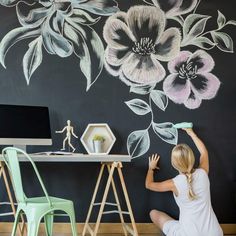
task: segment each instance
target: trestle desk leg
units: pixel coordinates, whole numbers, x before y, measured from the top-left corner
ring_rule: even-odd
[[[83,229],[82,236],[85,236],[87,230],[90,229],[89,222],[89,221],[92,211],[96,198],[96,197],[100,183],[104,170],[104,168],[105,164],[102,164],[100,170],[98,178],[96,184],[92,198],[89,208],[88,214],[87,215],[85,224]]]
[[[125,183],[123,175],[121,168],[122,168],[122,163],[120,163],[120,166],[118,168],[118,172],[120,179],[124,195],[130,217],[132,226],[134,233],[134,235],[132,236],[138,236],[138,232],[136,226],[135,220],[133,214],[130,202],[128,195],[128,194]]]

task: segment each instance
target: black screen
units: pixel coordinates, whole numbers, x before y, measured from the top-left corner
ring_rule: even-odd
[[[0,105],[0,138],[27,138],[46,139],[51,138],[50,124],[49,117],[49,111],[47,107],[30,106],[8,105]]]

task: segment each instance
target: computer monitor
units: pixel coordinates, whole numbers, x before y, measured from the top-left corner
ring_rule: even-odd
[[[49,111],[47,107],[34,106],[12,105],[0,105],[0,145],[12,145],[26,149],[26,145],[52,145],[51,133],[49,115]]]

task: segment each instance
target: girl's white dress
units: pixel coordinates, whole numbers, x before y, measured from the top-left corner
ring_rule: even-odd
[[[204,169],[198,168],[200,169],[196,169],[192,175],[193,178],[192,185],[194,193],[197,195],[197,199],[191,201],[188,196],[189,189],[186,176],[181,174],[173,178],[174,183],[178,191],[178,196],[174,196],[176,202],[180,210],[179,221],[173,220],[168,221],[164,224],[163,228],[163,232],[168,236],[223,236],[223,233],[211,205],[210,192],[210,186],[209,179],[207,174]]]

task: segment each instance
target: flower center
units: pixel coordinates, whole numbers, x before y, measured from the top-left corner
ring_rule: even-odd
[[[152,40],[152,39],[145,37],[146,38],[141,38],[140,41],[135,42],[134,46],[132,47],[132,51],[135,53],[142,55],[149,55],[153,53],[155,53],[155,46]]]
[[[194,67],[193,62],[188,62],[190,63],[186,63],[181,66],[179,70],[179,77],[182,79],[188,79],[190,80],[196,78],[197,76],[196,74],[198,69],[196,64]]]

